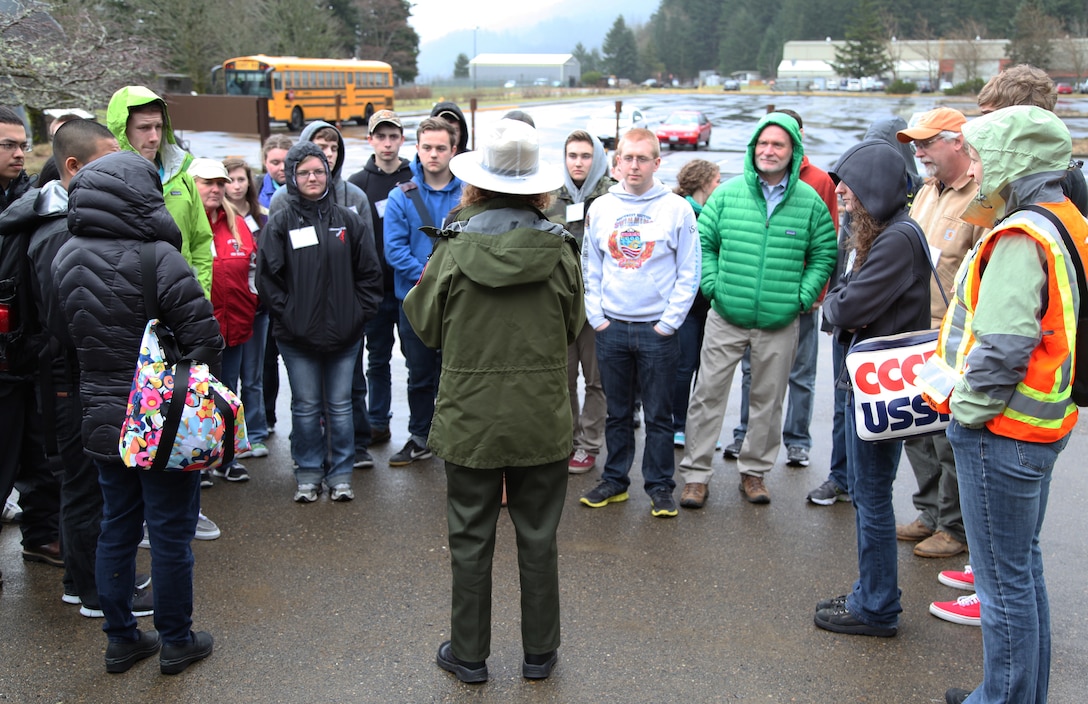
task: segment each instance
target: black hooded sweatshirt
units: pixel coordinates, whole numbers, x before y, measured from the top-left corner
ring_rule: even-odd
[[[322,150],[311,142],[300,142],[289,150],[285,162],[287,206],[273,213],[262,233],[257,265],[257,285],[259,293],[273,320],[273,333],[277,340],[315,351],[332,352],[344,349],[361,339],[364,323],[376,313],[383,291],[381,267],[373,241],[353,212],[333,202],[328,190],[317,200],[309,200],[299,193],[295,174],[300,162],[316,156],[326,171],[328,184],[333,182]]]
[[[829,174],[836,183],[845,182],[865,210],[884,228],[875,239],[863,265],[857,270],[848,269],[827,295],[823,305],[825,318],[835,327],[839,342],[847,344],[856,336],[858,340],[929,328],[930,282],[931,272],[928,248],[908,214],[906,199],[907,168],[896,149],[881,139],[868,139],[854,146],[842,155]]]

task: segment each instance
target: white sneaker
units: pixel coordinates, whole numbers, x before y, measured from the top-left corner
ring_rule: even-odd
[[[342,483],[334,486],[331,491],[330,495],[331,501],[342,502],[350,501],[354,499],[354,494],[350,484]]]
[[[319,488],[316,484],[308,483],[303,483],[298,485],[297,490],[294,496],[293,500],[298,503],[311,503],[317,501],[319,493]]]
[[[200,511],[197,523],[196,532],[194,538],[198,540],[213,540],[221,537],[221,532],[218,526]]]

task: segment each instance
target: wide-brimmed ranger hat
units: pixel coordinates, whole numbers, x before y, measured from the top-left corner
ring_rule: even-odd
[[[509,119],[501,119],[490,129],[484,139],[484,145],[482,149],[457,155],[450,161],[450,170],[461,180],[478,188],[499,193],[530,195],[550,192],[560,187],[564,181],[562,169],[539,159],[539,144],[536,129],[521,121]]]

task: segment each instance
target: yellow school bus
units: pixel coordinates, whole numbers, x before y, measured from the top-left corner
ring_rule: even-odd
[[[364,126],[373,113],[383,109],[393,109],[393,76],[390,64],[377,61],[300,58],[288,56],[259,55],[228,59],[212,70],[212,83],[217,92],[235,95],[253,95],[268,98],[269,121],[284,122],[293,130],[301,130],[305,122],[318,119],[332,122],[352,120]]]

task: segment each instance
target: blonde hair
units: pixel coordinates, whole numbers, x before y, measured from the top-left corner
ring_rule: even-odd
[[[660,157],[660,143],[656,135],[648,129],[642,128],[630,128],[620,139],[617,145],[616,154],[621,156],[624,145],[630,142],[637,142],[642,141],[652,143],[652,154],[655,159]]]

